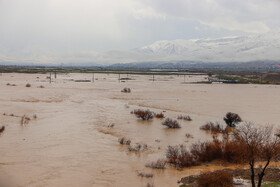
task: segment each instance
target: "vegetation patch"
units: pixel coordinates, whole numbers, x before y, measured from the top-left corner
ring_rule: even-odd
[[[122,145],[130,145],[131,141],[131,140],[124,137],[120,138],[119,137],[118,142]]]
[[[181,126],[178,122],[177,120],[173,120],[170,118],[166,118],[162,123],[162,125],[167,127],[170,128],[181,128]]]
[[[131,93],[131,89],[126,87],[122,89],[121,92],[126,93]]]
[[[145,166],[148,167],[155,169],[165,169],[166,167],[166,161],[163,159],[159,159],[156,161],[154,161],[146,164]]]
[[[154,113],[151,111],[147,109],[148,110],[137,109],[132,112],[131,113],[135,114],[137,118],[139,118],[143,120],[149,120],[154,118]]]
[[[165,118],[164,114],[163,113],[159,113],[154,115],[156,116],[154,117],[161,119]]]
[[[192,121],[192,118],[188,115],[180,115],[176,118],[180,120]]]
[[[215,134],[218,133],[226,133],[226,131],[221,124],[217,123],[217,122],[215,123],[211,122],[207,122],[206,124],[201,126],[200,129],[206,131],[208,131]]]

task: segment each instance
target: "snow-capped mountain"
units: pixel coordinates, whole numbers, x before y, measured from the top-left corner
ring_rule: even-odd
[[[203,62],[242,62],[258,60],[280,60],[280,31],[274,32],[276,31],[263,34],[254,35],[248,36],[237,36],[220,38],[212,39],[208,39],[186,40],[158,41],[150,45],[138,48],[133,51],[147,57],[151,60],[163,61],[174,60],[198,61]]]
[[[236,36],[217,38],[182,40],[167,40],[157,41],[149,45],[129,50],[123,51],[117,50],[100,53],[91,51],[87,52],[60,54],[53,53],[41,50],[29,50],[17,51],[15,54],[11,53],[0,45],[0,63],[32,62],[49,64],[64,63],[66,64],[71,62],[74,66],[83,63],[89,64],[94,63],[106,65],[118,63],[141,62],[174,62],[178,61],[193,62],[238,62],[261,61],[275,61],[280,62],[280,30],[268,32],[267,33],[244,36]]]

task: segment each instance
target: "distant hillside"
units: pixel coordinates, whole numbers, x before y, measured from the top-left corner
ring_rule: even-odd
[[[114,69],[169,69],[190,70],[195,70],[193,69],[201,70],[205,69],[212,70],[221,70],[242,71],[280,71],[280,69],[279,65],[280,61],[263,61],[241,62],[234,62],[220,63],[216,63],[194,62],[180,61],[178,62],[143,62],[118,64],[110,65],[112,66],[108,66],[105,68]]]
[[[52,61],[40,62],[40,55],[32,56],[31,60],[27,60],[25,61],[23,57],[15,58],[12,54],[7,56],[0,50],[0,64],[13,64],[30,65],[58,65],[63,63],[67,66],[94,66],[109,65],[117,63],[130,63],[128,64],[123,64],[113,65],[113,67],[131,67],[148,68],[163,67],[170,68],[174,66],[183,68],[194,65],[199,66],[203,63],[224,63],[248,62],[253,62],[251,68],[256,68],[253,66],[262,67],[268,66],[262,63],[279,62],[280,60],[280,30],[267,32],[267,33],[244,36],[234,36],[219,38],[198,39],[184,40],[167,40],[157,41],[149,45],[129,50],[114,50],[100,53],[92,51],[87,53],[77,54],[66,54],[62,56],[47,56],[48,58],[54,60]],[[250,67],[250,63],[247,63],[246,66]],[[44,52],[41,56],[45,57]]]
[[[127,63],[128,62],[176,62],[180,61],[189,62],[203,62],[220,63],[231,62],[268,61],[280,61],[280,31],[274,31],[260,34],[245,36],[236,36],[212,39],[170,40],[157,41],[152,44],[127,51],[117,51],[117,50],[105,53],[99,54],[95,61],[103,60],[106,61]]]

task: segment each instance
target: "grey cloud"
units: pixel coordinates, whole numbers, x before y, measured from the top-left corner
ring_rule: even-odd
[[[103,52],[111,50],[126,50],[138,47],[152,43],[158,40],[165,40],[217,37],[257,32],[263,32],[280,27],[280,23],[278,19],[280,16],[279,9],[280,5],[278,0],[249,0],[247,1],[241,0],[140,0],[41,0],[0,0],[0,61],[27,61],[51,63],[58,62],[82,61],[87,62],[94,61],[98,52]]]

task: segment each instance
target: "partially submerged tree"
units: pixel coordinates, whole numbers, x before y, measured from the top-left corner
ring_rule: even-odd
[[[234,138],[239,141],[240,144],[245,145],[246,150],[242,153],[244,158],[249,164],[251,172],[251,179],[252,187],[256,187],[255,178],[257,174],[258,180],[257,187],[261,187],[262,181],[266,170],[271,161],[280,161],[280,139],[274,132],[272,127],[255,127],[250,123],[246,123],[237,129],[239,130],[234,134]],[[257,172],[255,167],[257,161],[261,161],[265,162],[265,165],[260,167]]]
[[[243,120],[241,118],[238,114],[234,113],[228,112],[224,118],[224,120],[228,126],[233,127],[234,127]]]
[[[151,111],[147,109],[148,110],[136,109],[138,110],[134,110],[132,113],[136,115],[136,117],[141,119],[144,120],[149,120],[154,118],[154,113]]]
[[[181,125],[179,124],[177,120],[173,120],[170,118],[166,118],[165,121],[162,122],[162,125],[167,127],[170,128],[181,128]]]
[[[166,154],[167,162],[177,167],[188,167],[198,165],[216,160],[228,163],[239,164],[244,164],[248,163],[251,171],[251,179],[252,187],[261,187],[262,182],[269,164],[273,161],[280,161],[280,140],[279,133],[275,132],[272,127],[263,127],[255,126],[251,123],[245,123],[240,126],[239,125],[232,135],[227,134],[221,138],[213,137],[213,141],[200,142],[192,144],[192,145],[188,151],[183,145],[177,146],[168,146]],[[259,166],[260,162],[265,164]],[[257,179],[257,184],[255,180],[255,179]]]

